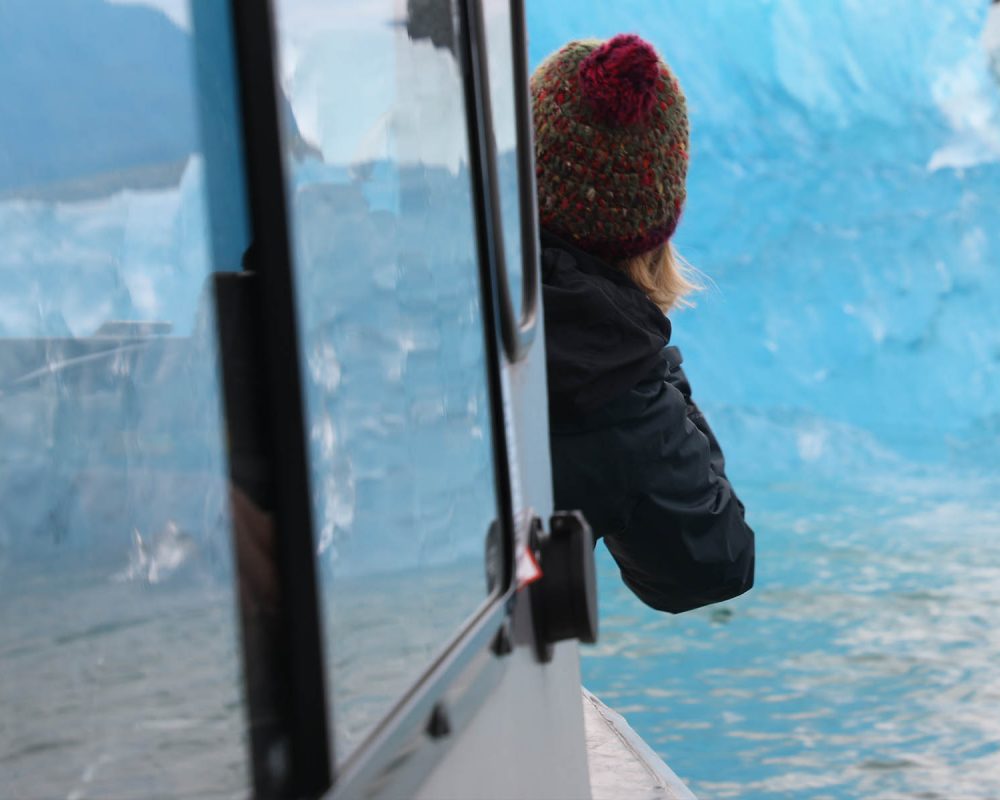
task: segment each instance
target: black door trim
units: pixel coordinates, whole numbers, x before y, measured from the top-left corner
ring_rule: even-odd
[[[527,85],[523,11],[517,2],[510,3],[515,102],[515,120],[518,150],[519,219],[522,243],[522,307],[520,317],[514,310],[503,238],[496,149],[490,91],[486,36],[481,3],[477,0],[459,0],[465,42],[462,57],[467,60],[467,77],[475,84],[475,114],[470,116],[470,133],[473,137],[473,174],[481,176],[477,197],[477,218],[485,225],[489,249],[488,257],[495,283],[499,331],[507,357],[513,363],[525,357],[535,337],[538,315],[539,280],[537,223],[535,219],[534,181],[533,160],[530,110],[522,107],[527,100]]]
[[[287,765],[281,797],[318,797],[332,782],[332,751],[326,706],[325,676],[318,596],[302,378],[283,162],[272,9],[269,0],[231,0],[247,184],[254,256],[248,267],[256,273],[256,317],[262,334],[259,355],[267,396],[268,441],[273,472],[273,513],[276,531],[276,553],[281,599],[279,615],[282,672],[287,684],[278,693],[284,704],[281,714],[287,730],[287,751],[267,755]]]
[[[489,104],[481,10],[478,0],[451,0],[456,11],[470,160],[469,169],[474,208],[497,505],[504,562],[492,595],[442,649],[437,658],[359,747],[335,768],[328,717],[309,478],[308,456],[287,191],[284,170],[273,9],[270,0],[231,0],[238,65],[246,174],[254,252],[246,267],[255,273],[256,315],[263,333],[258,356],[267,387],[270,459],[274,465],[274,513],[278,531],[280,580],[286,594],[281,621],[288,685],[284,696],[289,746],[289,773],[279,797],[405,797],[416,791],[485,701],[504,673],[511,644],[511,615],[518,598],[514,585],[514,513],[502,375],[504,351],[512,362],[525,353],[533,335],[537,297],[526,304],[528,323],[522,327],[514,317],[503,260],[494,144]],[[528,253],[533,269],[537,270],[535,245]],[[528,285],[525,292],[537,295],[537,286]],[[519,128],[530,117],[519,113]]]

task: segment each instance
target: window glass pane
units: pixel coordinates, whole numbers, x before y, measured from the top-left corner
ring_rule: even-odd
[[[345,757],[429,665],[433,657],[487,598],[483,561],[487,531],[496,515],[482,319],[460,66],[453,51],[450,5],[444,0],[327,3],[287,0],[277,3],[302,353],[308,379],[307,406],[332,703],[338,754]]]
[[[207,278],[214,265],[206,209],[192,22],[185,3],[146,4],[73,0],[10,0],[0,10],[0,118],[0,415],[0,796],[33,798],[244,797],[248,791],[225,475],[214,332]],[[230,55],[225,41],[213,45],[222,64]]]
[[[518,318],[522,305],[523,258],[521,240],[519,180],[517,157],[516,112],[510,6],[508,0],[486,0],[482,3],[486,38],[490,96],[497,156],[498,189],[501,211],[502,236],[511,298]]]

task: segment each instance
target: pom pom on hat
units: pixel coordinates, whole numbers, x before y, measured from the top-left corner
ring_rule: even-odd
[[[645,119],[657,98],[657,82],[660,76],[659,58],[652,46],[634,34],[619,34],[595,49],[581,62],[578,73],[583,97],[596,115],[605,122],[623,126],[635,124]]]

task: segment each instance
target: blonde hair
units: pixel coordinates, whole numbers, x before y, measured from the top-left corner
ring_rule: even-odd
[[[628,275],[631,280],[665,313],[675,308],[691,307],[694,303],[688,298],[691,294],[704,289],[699,272],[682,257],[669,241],[659,247],[645,253],[617,262],[616,266]]]

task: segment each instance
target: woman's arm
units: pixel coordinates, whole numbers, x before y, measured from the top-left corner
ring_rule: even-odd
[[[606,536],[606,544],[621,569],[624,581],[642,601],[656,609],[676,613],[734,597],[752,588],[754,576],[754,534],[744,520],[744,509],[726,477],[723,453],[704,416],[691,399],[690,385],[681,368],[680,352],[670,347],[666,352],[668,367],[654,386],[639,386],[636,390],[650,392],[640,418],[621,428],[622,446],[648,455],[630,466],[633,505],[623,530]],[[646,447],[635,447],[628,439],[641,435]],[[659,443],[650,450],[650,440]]]

